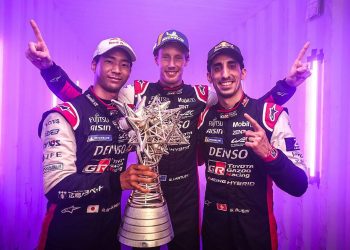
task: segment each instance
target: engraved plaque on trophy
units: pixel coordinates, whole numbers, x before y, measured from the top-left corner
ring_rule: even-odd
[[[168,109],[170,102],[161,102],[157,95],[153,100],[151,104],[145,107],[145,98],[141,101],[135,111],[126,105],[115,101],[120,111],[125,114],[125,125],[121,124],[122,127],[131,129],[129,133],[129,144],[136,146],[136,150],[139,163],[151,167],[159,175],[158,164],[163,154],[168,154],[168,145],[173,145],[188,144],[187,140],[180,130],[178,124],[181,119],[181,108]],[[163,196],[159,176],[156,181],[150,184],[140,184],[141,186],[150,190],[150,193],[143,193],[137,190],[133,190],[128,200],[120,228],[118,234],[119,241],[124,244],[129,246],[143,248],[154,247],[166,244],[172,240],[174,235],[166,202]]]

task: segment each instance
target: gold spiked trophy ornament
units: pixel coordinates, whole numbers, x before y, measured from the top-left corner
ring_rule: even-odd
[[[135,110],[124,104],[114,101],[118,108],[125,115],[125,120],[120,120],[119,124],[122,129],[129,129],[129,144],[136,146],[136,150],[139,163],[150,167],[159,175],[158,166],[160,160],[163,154],[168,154],[168,145],[175,145],[190,144],[179,128],[178,125],[181,119],[181,108],[168,109],[170,102],[161,102],[157,95],[153,100],[150,105],[145,106],[145,99],[140,100]],[[174,236],[167,205],[162,192],[159,177],[156,181],[150,184],[140,184],[141,186],[150,190],[150,193],[143,193],[137,190],[133,190],[128,200],[120,228],[118,234],[119,241],[124,244],[129,246],[143,248],[155,247],[166,244],[172,240]]]

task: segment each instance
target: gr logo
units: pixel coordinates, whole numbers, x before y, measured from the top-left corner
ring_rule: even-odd
[[[226,166],[226,162],[217,161],[211,160],[209,160],[208,163],[208,172],[211,173],[218,175],[225,175]]]

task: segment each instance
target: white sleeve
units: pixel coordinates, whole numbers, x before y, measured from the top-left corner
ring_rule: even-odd
[[[279,117],[274,128],[271,139],[271,144],[276,148],[280,149],[293,163],[293,164],[302,169],[307,173],[307,168],[304,162],[302,153],[301,153],[299,145],[291,129],[289,118],[288,114],[284,110]]]
[[[120,89],[118,96],[118,101],[122,103],[130,104],[134,105],[134,100],[135,94],[134,85],[130,84]]]
[[[217,94],[214,92],[209,90],[208,95],[208,100],[206,104],[206,107],[210,107],[215,105],[215,103],[216,105],[218,101]]]
[[[76,163],[76,142],[73,130],[71,126],[62,115],[56,112],[53,112],[48,115],[44,121],[41,133],[41,138],[43,145],[43,169],[44,187],[45,195],[56,185],[66,177],[77,172]]]

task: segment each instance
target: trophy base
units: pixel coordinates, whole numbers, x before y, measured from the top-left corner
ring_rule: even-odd
[[[166,203],[163,206],[154,208],[137,208],[127,205],[125,211],[122,223],[121,224],[118,235],[119,241],[124,244],[132,247],[145,248],[155,247],[167,244],[169,242],[173,239],[174,235],[168,210]]]

